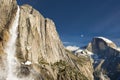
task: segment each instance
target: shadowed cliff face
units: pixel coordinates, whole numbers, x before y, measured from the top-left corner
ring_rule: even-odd
[[[0,11],[3,12],[0,17],[0,43],[0,72],[1,70],[0,80],[6,80],[8,74],[9,75],[10,74],[9,69],[12,68],[13,72],[13,73],[12,77],[16,77],[13,79],[18,80],[66,80],[93,80],[93,74],[92,76],[93,70],[92,63],[85,57],[79,57],[79,58],[75,56],[69,52],[65,50],[63,45],[56,30],[54,22],[51,19],[45,18],[36,10],[32,8],[32,7],[28,5],[24,5],[20,7],[19,17],[16,18],[18,26],[15,26],[18,28],[16,33],[11,34],[10,31],[14,27],[13,25],[15,20],[17,9],[17,7],[16,0],[1,0],[0,6]],[[14,40],[15,44],[14,43],[15,49],[14,54],[12,54],[12,51],[7,52],[7,54],[5,53],[7,44],[12,44],[12,42],[10,41],[14,34],[16,35],[17,33],[17,38]],[[8,57],[12,55],[12,57],[13,61],[7,61],[6,58],[10,58]],[[10,65],[11,62],[13,62],[14,66]],[[9,65],[10,67],[7,66]]]
[[[103,79],[103,76],[105,80],[109,80],[109,78],[112,80],[117,80],[119,79],[120,71],[119,72],[120,66],[119,67],[120,61],[120,51],[116,45],[115,44],[115,43],[105,38],[93,38],[92,42],[90,43],[89,44],[87,48],[87,50],[88,50],[92,52],[99,57],[96,59],[94,59],[95,63],[94,62],[95,73],[94,71],[96,79]]]
[[[93,38],[92,42],[90,43],[89,44],[87,48],[88,50],[94,53],[96,53],[102,57],[112,56],[111,55],[115,52],[111,53],[113,52],[109,50],[109,48],[113,48],[113,49],[117,47],[116,44],[109,40],[104,40],[104,37],[103,39],[98,37],[99,38]]]

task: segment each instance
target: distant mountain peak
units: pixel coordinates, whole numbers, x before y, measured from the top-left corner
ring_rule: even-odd
[[[119,63],[120,63],[120,51],[119,49],[114,42],[104,37],[96,37],[92,39],[92,40],[88,45],[86,49],[91,52],[95,54],[93,55],[94,63],[94,67],[95,73],[94,71],[95,79],[103,79],[104,77],[104,80],[111,80],[109,79],[114,80],[118,80],[119,76],[117,75],[120,75],[120,74],[117,68]],[[97,57],[97,58],[94,57],[98,56]],[[102,77],[101,75],[102,73]],[[101,74],[98,74],[99,73]]]

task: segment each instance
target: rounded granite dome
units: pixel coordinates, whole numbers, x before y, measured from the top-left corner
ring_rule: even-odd
[[[115,43],[112,41],[104,37],[96,37],[96,39],[98,39],[99,41],[99,39],[103,41],[101,42],[104,42],[107,46],[115,48],[113,47],[117,47]]]
[[[87,49],[88,50],[92,52],[97,53],[101,51],[104,51],[108,49],[108,47],[115,48],[117,47],[115,43],[112,41],[104,37],[96,37],[94,38],[93,38],[91,42],[88,44]]]

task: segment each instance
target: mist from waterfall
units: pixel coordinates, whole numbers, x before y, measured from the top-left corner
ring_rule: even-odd
[[[12,26],[9,31],[10,35],[9,41],[7,43],[7,47],[6,45],[5,51],[7,54],[8,70],[7,79],[5,80],[18,80],[17,77],[15,77],[13,72],[14,68],[17,63],[15,56],[16,52],[16,41],[18,33],[17,32],[18,28],[19,16],[19,11],[20,13],[19,5],[18,7],[14,21]]]

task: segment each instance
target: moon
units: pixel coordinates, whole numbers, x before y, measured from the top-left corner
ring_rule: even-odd
[[[84,37],[84,35],[82,34],[79,36]]]

